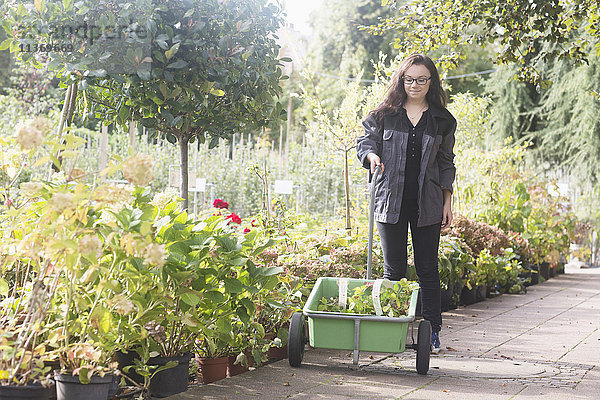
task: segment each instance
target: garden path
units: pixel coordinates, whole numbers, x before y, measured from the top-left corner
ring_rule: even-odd
[[[306,350],[302,368],[291,368],[286,360],[275,362],[249,372],[208,385],[191,387],[187,392],[168,398],[172,400],[197,399],[411,399],[513,399],[520,400],[538,398],[567,400],[597,398],[600,385],[600,267],[581,269],[575,266],[567,266],[566,273],[529,288],[526,295],[504,295],[445,313],[442,334],[442,352],[431,359],[429,375],[419,376],[415,370],[415,351],[409,350],[401,354],[361,353],[358,367],[353,366],[350,352],[315,349]]]

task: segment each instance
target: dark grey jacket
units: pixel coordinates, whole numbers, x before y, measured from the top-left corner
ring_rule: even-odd
[[[377,153],[384,165],[384,173],[379,175],[376,182],[375,199],[375,220],[384,223],[398,223],[404,187],[404,177],[409,127],[402,123],[399,107],[397,112],[385,116],[383,127],[378,127],[374,116],[370,115],[363,123],[365,134],[357,139],[357,155],[364,168],[371,169],[367,157],[369,153]],[[453,149],[455,141],[456,120],[447,109],[430,106],[427,128],[423,134],[420,173],[418,179],[419,189],[418,202],[419,210],[418,227],[431,225],[442,222],[443,204],[443,189],[452,190],[456,169],[453,161],[454,157]]]

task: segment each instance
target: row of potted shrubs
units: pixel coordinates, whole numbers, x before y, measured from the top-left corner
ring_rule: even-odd
[[[189,360],[194,359],[204,382],[219,378],[208,373],[209,364],[229,362],[231,375],[238,364],[245,368],[252,362],[258,365],[268,360],[268,354],[286,343],[288,330],[282,328],[300,300],[300,280],[281,276],[282,268],[275,266],[265,266],[260,255],[275,243],[255,221],[244,222],[221,203],[202,215],[192,216],[180,210],[179,199],[174,192],[161,193],[150,198],[145,188],[147,181],[140,172],[129,179],[137,186],[87,185],[74,178],[40,182],[27,182],[9,204],[5,202],[0,213],[1,236],[0,319],[0,398],[15,398],[15,392],[34,391],[40,400],[56,394],[59,399],[105,399],[122,387],[134,387],[155,397],[164,397],[187,389]],[[138,159],[137,170],[148,169]],[[128,170],[136,172],[135,161]]]
[[[151,178],[147,174],[149,161],[141,154],[127,160],[127,179],[137,187],[88,186],[75,177],[21,184],[19,195],[4,204],[0,220],[2,226],[0,295],[1,299],[0,390],[49,382],[53,368],[57,385],[62,386],[61,376],[76,378],[74,383],[86,384],[106,374],[114,384],[112,374],[119,370],[125,373],[118,379],[123,387],[136,383],[155,397],[169,395],[187,388],[187,374],[177,368],[187,368],[189,359],[197,359],[204,383],[208,381],[208,359],[230,359],[230,367],[239,363],[243,368],[266,361],[269,348],[284,346],[287,340],[287,321],[292,312],[302,306],[318,276],[365,277],[367,235],[362,232],[350,235],[344,230],[310,230],[286,219],[243,219],[228,210],[228,204],[219,199],[213,209],[194,217],[181,210],[174,192],[159,193],[150,199],[144,188]],[[552,240],[552,246],[531,245],[525,233],[504,232],[498,228],[459,216],[442,236],[439,253],[441,287],[450,307],[478,292],[480,298],[497,293],[520,293],[540,275],[544,275],[544,260],[568,245],[568,237]],[[374,275],[381,275],[380,249],[374,246]],[[165,381],[178,381],[179,388],[167,388]],[[186,379],[160,378],[170,373]],[[61,394],[59,389],[59,397],[77,399],[74,394]],[[89,389],[83,392],[90,399]]]

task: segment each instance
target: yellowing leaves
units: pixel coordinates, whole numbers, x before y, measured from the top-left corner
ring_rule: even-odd
[[[210,92],[212,95],[220,97],[225,95],[225,93],[224,91],[219,89],[212,88],[211,87]]]
[[[176,54],[179,49],[180,45],[180,43],[177,43],[173,45],[169,50],[165,51],[165,55],[167,59],[168,60],[169,60]]]

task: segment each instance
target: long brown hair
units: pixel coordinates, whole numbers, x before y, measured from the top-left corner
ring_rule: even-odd
[[[426,99],[430,105],[436,106],[440,108],[445,107],[447,101],[446,94],[442,87],[438,71],[433,61],[426,54],[413,54],[401,62],[392,76],[390,85],[384,98],[380,105],[370,112],[380,123],[385,115],[395,112],[399,106],[404,102],[407,96],[402,78],[407,70],[414,65],[424,65],[429,71],[431,75],[430,86],[426,95]]]

